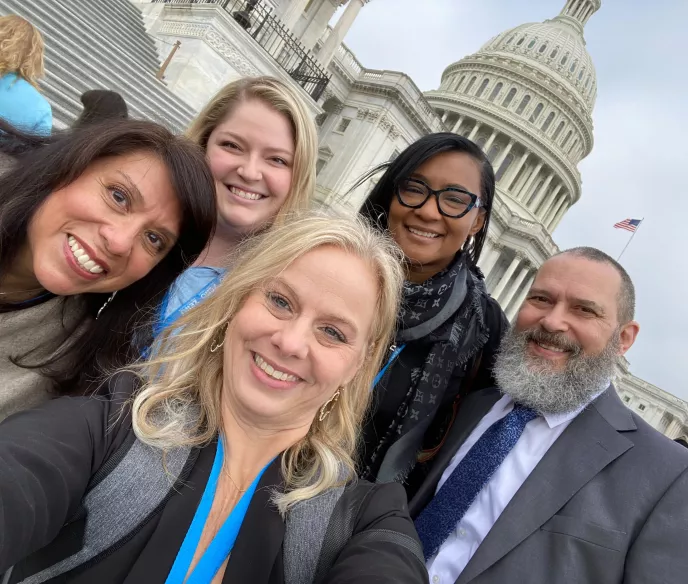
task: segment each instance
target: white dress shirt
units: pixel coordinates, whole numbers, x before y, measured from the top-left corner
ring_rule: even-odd
[[[518,441],[488,482],[482,489],[454,530],[440,548],[437,554],[426,563],[432,584],[454,584],[483,540],[513,497],[550,448],[570,423],[586,406],[567,414],[539,416],[528,423]],[[436,494],[458,465],[489,427],[506,416],[514,408],[514,401],[505,394],[482,419],[454,456],[439,481]]]

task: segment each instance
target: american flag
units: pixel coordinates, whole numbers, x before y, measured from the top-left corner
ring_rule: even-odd
[[[628,218],[624,220],[615,224],[613,228],[624,229],[633,232],[635,232],[639,226],[642,221],[643,220],[633,219]]]

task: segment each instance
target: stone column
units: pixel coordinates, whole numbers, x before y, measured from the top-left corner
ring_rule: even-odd
[[[548,229],[549,229],[550,233],[554,231],[562,219],[565,213],[567,212],[568,208],[566,198],[563,205],[562,205],[552,221]]]
[[[443,115],[441,119],[441,123],[446,124],[447,119],[450,113],[450,111],[449,110],[445,110]]]
[[[674,418],[667,428],[664,434],[669,438],[674,439],[679,436],[682,426],[678,419]]]
[[[528,195],[531,188],[537,178],[538,178],[544,164],[542,161],[537,166],[534,171],[530,176],[524,186],[521,188],[516,196],[517,199],[521,200],[525,200]]]
[[[457,121],[454,125],[451,132],[459,134],[458,133],[458,131],[461,125],[465,118],[465,115],[461,114],[458,119]]]
[[[534,206],[534,211],[539,219],[544,220],[545,215],[553,201],[555,200],[557,195],[563,186],[559,183],[548,196],[544,203],[539,211],[537,205]]]
[[[515,271],[522,260],[521,256],[517,253],[514,258],[492,294],[492,295],[499,303],[499,299],[504,291],[512,276]]]
[[[331,32],[317,58],[326,69],[338,49],[363,6],[369,0],[349,0],[347,7]]]
[[[525,164],[530,154],[527,150],[522,156],[517,165],[513,168],[513,172],[508,175],[510,176],[506,180],[505,189],[509,190],[512,185],[513,181],[517,178],[519,173]],[[513,191],[512,194],[513,197]]]
[[[535,214],[538,206],[540,202],[547,192],[550,185],[555,175],[554,172],[551,172],[543,184],[541,188],[534,201],[531,203],[530,210]]]
[[[484,153],[487,155],[492,145],[498,134],[499,133],[497,129],[495,129],[485,144],[483,148]]]
[[[547,215],[543,222],[545,227],[549,229],[549,227],[553,221],[553,220],[557,215],[562,207],[566,202],[566,196],[561,196],[559,200],[555,201],[555,202],[552,206],[550,211]]]
[[[496,160],[493,164],[493,167],[496,174],[506,158],[510,152],[515,142],[514,139],[511,139],[504,150],[500,154]]]
[[[487,279],[492,270],[496,264],[501,254],[502,247],[496,244],[485,257],[483,261],[482,257],[479,265],[484,274],[486,279]]]
[[[535,277],[533,274],[526,282],[526,284],[522,287],[520,292],[516,299],[509,308],[507,312],[507,317],[510,322],[513,322],[531,287],[534,281]]]
[[[291,31],[293,31],[294,27],[303,13],[309,1],[310,0],[292,0],[292,1],[285,12],[281,20],[286,27]]]
[[[508,291],[503,294],[503,300],[499,303],[502,305],[503,309],[507,309],[510,303],[519,290],[521,285],[527,276],[531,268],[527,265],[524,265],[508,289]]]
[[[476,123],[470,134],[466,137],[470,140],[473,141],[475,137],[480,129],[482,125],[480,122],[476,121]]]

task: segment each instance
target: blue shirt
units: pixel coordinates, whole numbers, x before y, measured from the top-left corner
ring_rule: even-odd
[[[50,135],[52,128],[52,115],[51,106],[43,95],[27,81],[13,73],[9,73],[0,77],[0,116],[15,127],[24,131],[46,135]]]
[[[221,278],[227,273],[226,269],[204,266],[193,266],[184,271],[175,281],[169,291],[164,313],[162,319],[166,319],[181,307],[188,303],[204,290],[213,280]]]

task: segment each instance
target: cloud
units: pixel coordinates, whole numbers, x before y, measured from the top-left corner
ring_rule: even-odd
[[[613,229],[613,224],[628,217],[646,219],[621,261],[635,282],[637,293],[637,317],[641,324],[641,334],[628,356],[634,374],[684,399],[688,399],[688,335],[688,303],[684,300],[688,286],[688,261],[684,234],[688,229],[688,192],[685,175],[688,168],[682,143],[688,132],[688,116],[685,105],[688,86],[684,56],[683,29],[688,17],[688,3],[668,0],[605,2],[586,27],[585,38],[597,70],[598,96],[594,112],[595,142],[593,151],[579,166],[583,181],[583,197],[567,214],[553,237],[562,248],[590,244],[617,257],[628,240],[629,232]],[[484,0],[477,2],[450,0],[377,0],[366,4],[345,40],[366,68],[400,70],[410,75],[423,91],[437,88],[443,70],[450,64],[478,50],[486,41],[507,29],[529,22],[538,22],[556,16],[564,5],[564,0]]]

